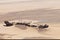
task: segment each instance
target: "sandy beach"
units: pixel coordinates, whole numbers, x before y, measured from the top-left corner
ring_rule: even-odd
[[[48,0],[50,1],[46,0],[0,0],[0,39],[60,39],[60,30],[59,32],[60,28],[60,0]],[[46,29],[40,29],[40,30],[37,28],[30,27],[22,25],[17,25],[19,26],[15,25],[11,26],[7,27],[8,26],[2,26],[4,25],[4,21],[7,21],[5,20],[12,21],[16,21],[25,20],[27,22],[30,20],[34,21],[38,21],[36,24],[40,23],[39,24],[39,25],[43,24],[47,24],[50,26]]]

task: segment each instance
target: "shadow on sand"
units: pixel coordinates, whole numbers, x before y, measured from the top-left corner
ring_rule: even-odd
[[[45,32],[49,30],[46,29],[38,29],[38,32]]]
[[[46,33],[50,30],[48,29],[38,29],[38,31],[37,29],[38,33],[48,35],[50,34]]]
[[[23,25],[16,25],[14,26],[20,29],[25,30],[27,29],[27,26]]]

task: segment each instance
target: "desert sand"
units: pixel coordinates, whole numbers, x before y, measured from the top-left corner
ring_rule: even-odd
[[[0,0],[0,39],[60,39],[60,0]],[[4,26],[3,27],[4,23],[5,20],[12,21],[16,21],[25,20],[27,22],[30,20],[34,21],[38,21],[35,23],[40,25],[41,24],[47,24],[50,26],[46,29],[40,29],[40,30],[37,28],[27,27],[29,26],[17,25],[12,26],[8,27]]]
[[[60,9],[48,9],[50,10],[46,9],[40,9],[36,10],[30,10],[26,11],[12,12],[8,13],[0,16],[0,20],[1,18],[0,23],[0,38],[3,39],[35,39],[33,38],[38,39],[60,39],[60,33],[59,29],[60,31],[60,26],[59,15]],[[5,19],[6,20],[11,21],[19,21],[17,20],[21,21],[19,20],[25,20],[27,23],[29,20],[36,21],[37,25],[39,22],[39,26],[41,24],[48,24],[49,26],[49,28],[45,29],[41,29],[39,30],[38,28],[34,28],[21,25],[16,26],[16,25],[8,27],[3,26],[4,24]]]
[[[3,39],[35,39],[33,38],[38,39],[60,39],[60,30],[59,32],[60,28],[60,26],[59,28],[60,24],[58,23],[45,23],[49,25],[49,28],[45,29],[41,29],[30,27],[25,26],[21,25],[17,25],[16,27],[16,25],[9,27],[4,27],[1,23],[0,26],[0,38]],[[39,23],[42,24],[46,24],[44,23]]]

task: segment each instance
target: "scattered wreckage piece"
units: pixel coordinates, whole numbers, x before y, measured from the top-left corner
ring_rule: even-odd
[[[14,25],[22,25],[29,26],[30,23],[17,23]]]
[[[13,23],[11,23],[8,21],[4,21],[6,27],[7,26],[13,26]]]
[[[46,24],[45,25],[41,25],[37,27],[40,29],[41,27],[43,29],[44,28],[48,28],[50,26]]]
[[[40,29],[40,28],[48,28],[50,26],[46,24],[45,25],[40,25],[39,26],[37,24],[34,24],[34,21],[30,22],[30,23],[26,23],[26,22],[15,22],[15,25],[24,25],[29,27],[38,27]],[[13,21],[11,24],[9,21],[4,21],[5,24],[6,24],[6,26],[13,26],[14,25]],[[35,23],[36,23],[36,22]]]
[[[29,25],[32,27],[38,27],[35,25]]]

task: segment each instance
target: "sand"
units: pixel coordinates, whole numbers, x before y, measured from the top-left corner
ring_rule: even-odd
[[[21,25],[17,25],[16,27],[16,25],[9,27],[4,27],[1,23],[0,26],[0,38],[3,39],[1,38],[6,39],[32,39],[30,38],[35,39],[33,38],[38,39],[60,39],[60,30],[59,32],[60,28],[60,26],[59,28],[60,24],[58,23],[47,23],[49,26],[49,28],[45,29],[41,29],[30,27],[25,26]],[[44,24],[46,23],[42,23],[40,24]]]
[[[60,39],[60,0],[0,0],[0,39]],[[19,19],[19,21],[22,20],[20,21],[25,20],[27,22],[31,20],[36,22],[36,23],[40,25],[41,24],[48,24],[49,26],[49,28],[45,29],[41,29],[39,30],[38,28],[34,28],[21,25],[16,25],[9,27],[4,26],[3,27],[4,23],[5,20],[12,21],[16,21],[16,23]]]
[[[0,20],[1,18],[0,23],[0,39],[30,39],[28,38],[32,39],[30,38],[34,39],[32,38],[39,39],[60,39],[60,30],[59,32],[60,28],[60,20],[59,16],[60,12],[60,9],[39,9],[35,10],[31,10],[25,11],[20,11],[10,12],[6,14],[0,15]],[[6,20],[11,21],[19,21],[17,20],[21,21],[19,20],[25,20],[27,22],[30,20],[37,22],[38,25],[38,23],[41,24],[48,24],[49,26],[49,28],[45,29],[41,29],[39,30],[38,28],[34,28],[21,25],[16,25],[9,27],[2,26],[5,24],[2,22]]]

